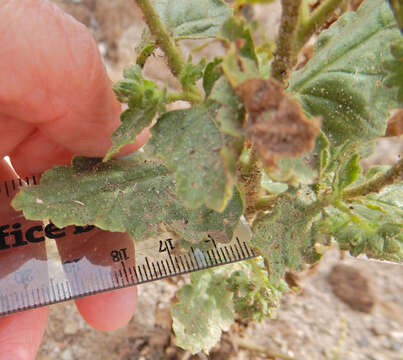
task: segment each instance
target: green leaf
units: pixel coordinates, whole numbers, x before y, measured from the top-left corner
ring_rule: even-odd
[[[222,63],[222,59],[220,58],[215,58],[214,60],[207,65],[203,75],[203,87],[207,98],[210,94],[216,81],[222,76],[222,71],[221,67],[217,66]]]
[[[281,293],[288,289],[287,285],[283,282],[275,286],[268,279],[266,270],[261,259],[251,260],[192,273],[191,278],[191,284],[185,284],[177,294],[179,302],[172,307],[171,312],[173,320],[173,327],[176,337],[176,344],[194,354],[203,351],[207,353],[220,339],[222,331],[228,331],[234,320],[235,313],[245,319],[261,321],[268,316],[273,317],[279,304]]]
[[[192,61],[191,57],[188,62],[183,67],[179,76],[179,80],[183,87],[187,87],[191,86],[195,84],[197,80],[201,79],[203,76],[203,71],[206,66],[206,59],[204,58],[196,65],[192,64],[191,59]]]
[[[383,63],[385,68],[389,75],[385,78],[384,84],[389,87],[397,87],[398,91],[398,100],[402,106],[403,102],[403,39],[399,39],[401,40],[396,42],[391,45],[391,51],[395,59]]]
[[[275,182],[267,175],[265,171],[264,171],[262,175],[261,184],[262,188],[273,194],[278,194],[283,192],[287,190],[288,189],[288,185],[284,183],[280,182]]]
[[[145,63],[149,56],[153,53],[157,46],[155,41],[153,40],[152,35],[148,28],[146,28],[143,31],[140,44],[137,46],[135,50],[137,54],[136,63],[136,64],[142,68],[144,67]]]
[[[154,82],[144,79],[141,73],[141,68],[136,65],[124,70],[124,80],[115,84],[113,88],[119,100],[128,104],[129,108],[121,114],[121,120],[122,124],[117,128],[111,136],[112,146],[104,157],[104,161],[108,160],[124,146],[134,142],[136,136],[143,130],[150,125],[160,107],[163,98],[163,94]]]
[[[175,39],[182,39],[189,38],[193,39],[214,37],[219,31],[223,23],[232,15],[232,11],[224,1],[220,0],[188,0],[179,2],[176,0],[150,0],[150,1],[166,28]]]
[[[296,187],[300,184],[312,184],[318,176],[317,171],[314,166],[314,165],[310,159],[312,157],[308,154],[300,157],[290,158],[281,158],[276,161],[276,167],[270,167],[265,169],[267,174],[273,181],[278,182],[285,183]]]
[[[49,219],[59,228],[69,225],[84,225],[91,224],[105,230],[120,232],[128,231],[135,240],[144,240],[168,230],[189,242],[198,242],[204,239],[210,234],[220,241],[229,241],[243,211],[239,192],[235,190],[227,208],[220,214],[204,207],[195,210],[185,209],[175,194],[175,182],[165,166],[146,160],[139,154],[134,154],[128,159],[113,159],[106,163],[97,160],[77,157],[73,161],[73,167],[59,166],[43,173],[40,185],[22,188],[11,204],[17,209],[23,211],[27,219],[45,220]]]
[[[259,68],[259,62],[254,43],[250,27],[247,26],[244,20],[233,18],[231,18],[225,22],[219,36],[228,41],[231,47],[224,58],[223,63],[223,69],[225,74],[233,87],[235,87],[250,78],[259,77],[260,73]]]
[[[207,102],[188,109],[168,112],[159,118],[156,125],[151,129],[152,137],[144,149],[162,160],[174,174],[176,181],[176,190],[186,207],[195,208],[204,205],[217,211],[222,211],[231,198],[235,181],[235,163],[240,154],[243,143],[242,133],[240,132],[242,117],[241,106],[238,98],[229,85],[221,81],[214,85],[210,98]]]
[[[228,272],[232,269],[231,265],[227,265],[219,268],[200,271],[192,273],[191,278],[192,284],[185,285],[177,294],[179,302],[171,308],[171,313],[173,320],[173,327],[176,337],[176,344],[194,354],[203,351],[207,353],[220,339],[222,331],[228,331],[234,320],[234,310],[232,300],[232,292],[228,290],[225,280]]]
[[[341,144],[348,139],[359,142],[375,138],[384,134],[388,118],[388,110],[396,106],[396,91],[386,88],[382,82],[384,75],[383,62],[393,59],[390,49],[390,43],[399,39],[401,35],[389,6],[384,0],[366,0],[356,13],[348,12],[341,17],[327,30],[322,32],[316,43],[315,53],[304,68],[294,73],[290,80],[289,90],[295,94],[307,112],[312,115],[321,115],[323,119],[323,130],[333,144]]]
[[[354,153],[348,160],[343,163],[340,170],[338,174],[338,181],[337,186],[340,191],[357,180],[360,175],[361,171],[360,162],[359,164],[360,159],[360,155],[358,153]]]
[[[403,261],[403,183],[386,186],[378,193],[373,193],[361,198],[353,200],[347,204],[343,204],[337,208],[331,207],[325,210],[328,215],[321,225],[322,232],[332,235],[344,250],[348,250],[355,256],[362,254],[366,254],[370,257],[387,260],[401,262]],[[371,177],[383,170],[378,167],[368,176]]]
[[[269,280],[267,275],[267,271],[261,258],[242,262],[239,265],[240,269],[233,272],[227,280],[228,287],[233,293],[234,310],[241,318],[253,321],[261,321],[268,317],[274,317],[276,314],[276,310],[279,306],[281,293],[288,289],[286,283],[282,282],[277,286],[273,285]]]
[[[254,221],[251,243],[260,252],[267,262],[271,282],[275,284],[279,282],[283,276],[287,267],[293,270],[301,270],[304,266],[306,262],[311,262],[315,260],[314,243],[314,238],[312,234],[311,227],[314,218],[320,210],[311,207],[302,200],[302,193],[297,197],[292,197],[288,194],[280,195],[277,203],[272,213],[265,214]]]

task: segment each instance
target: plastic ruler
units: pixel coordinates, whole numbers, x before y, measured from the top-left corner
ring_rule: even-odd
[[[177,241],[168,234],[162,235],[158,238],[135,244],[127,234],[103,232],[92,226],[81,227],[73,226],[61,229],[52,224],[26,220],[20,212],[16,212],[9,204],[19,187],[36,185],[38,177],[33,176],[23,179],[17,178],[0,182],[0,316],[19,311],[35,308],[107,291],[163,279],[208,268],[227,264],[256,257],[255,253],[247,244],[250,237],[250,230],[244,222],[240,223],[231,242],[227,244],[219,244],[210,236],[201,247],[193,247],[188,250],[179,250]]]

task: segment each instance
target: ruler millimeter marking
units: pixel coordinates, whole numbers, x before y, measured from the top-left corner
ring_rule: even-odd
[[[158,280],[253,258],[257,256],[247,242],[250,237],[250,231],[246,224],[240,224],[236,230],[232,241],[227,244],[218,244],[210,234],[202,247],[192,247],[188,250],[179,249],[178,242],[171,234],[164,234],[157,238],[137,243],[134,247],[134,241],[124,234],[102,232],[93,226],[72,226],[60,229],[52,224],[26,220],[21,213],[15,211],[8,205],[20,186],[38,185],[38,175],[22,179],[18,178],[0,182],[0,316],[108,291]]]

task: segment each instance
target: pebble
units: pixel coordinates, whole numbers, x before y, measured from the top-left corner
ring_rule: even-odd
[[[71,349],[67,349],[63,351],[61,355],[61,360],[72,360],[74,359]]]

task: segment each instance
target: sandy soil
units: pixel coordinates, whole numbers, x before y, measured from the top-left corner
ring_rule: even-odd
[[[299,290],[285,294],[276,319],[268,319],[260,323],[245,324],[237,322],[210,355],[199,354],[194,356],[174,346],[169,313],[170,304],[177,288],[185,281],[187,277],[139,286],[139,302],[135,315],[127,326],[114,332],[104,333],[93,330],[82,320],[72,302],[51,306],[49,324],[37,360],[59,359],[64,360],[98,360],[217,359],[283,359],[287,358],[309,360],[323,359],[336,360],[403,360],[403,266],[352,258],[346,255],[341,259],[338,251],[334,250],[327,254],[320,265],[293,278]],[[144,25],[138,12],[130,0],[53,0],[90,28],[99,45],[112,79],[119,79],[122,68],[134,59],[134,48],[138,42]],[[394,138],[379,140],[379,152],[366,163],[393,163],[403,151],[403,140]],[[171,87],[177,87],[176,81],[170,77],[161,58],[157,54],[146,68],[146,75],[161,82],[167,81]],[[278,22],[279,4],[275,3],[265,7],[259,6],[256,13],[257,17],[273,14],[271,23],[266,23],[265,27],[273,30]],[[338,298],[334,293],[355,294],[350,305]],[[217,53],[221,49],[210,47],[205,50],[208,55]],[[333,268],[340,263],[346,267]],[[354,280],[354,289],[349,285]]]

